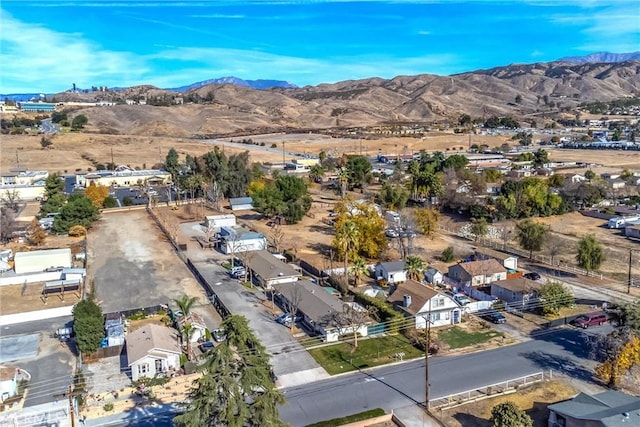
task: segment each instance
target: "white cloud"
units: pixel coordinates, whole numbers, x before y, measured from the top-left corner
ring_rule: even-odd
[[[430,31],[424,30],[419,30],[418,33],[418,35],[431,35],[432,33]]]
[[[0,49],[2,56],[2,86],[0,92],[6,93],[11,92],[38,91],[69,88],[74,82],[80,87],[105,84],[118,81],[134,82],[149,71],[132,53],[105,50],[100,46],[85,41],[80,34],[54,32],[40,25],[26,24],[15,19],[2,10],[2,21],[3,29],[0,33]]]

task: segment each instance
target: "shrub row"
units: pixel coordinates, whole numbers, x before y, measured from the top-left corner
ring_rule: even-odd
[[[387,332],[394,333],[398,332],[400,327],[404,320],[404,316],[393,308],[391,304],[381,299],[364,295],[363,294],[355,293],[355,301],[367,308],[372,307],[376,309],[380,319],[380,321],[388,324],[387,328]]]

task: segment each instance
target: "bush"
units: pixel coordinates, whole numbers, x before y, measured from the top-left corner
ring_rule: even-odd
[[[277,144],[276,143],[272,143],[274,144],[271,144],[271,148],[277,148]]]
[[[86,233],[86,228],[81,225],[75,225],[70,228],[68,232],[69,236],[75,237],[84,236]]]
[[[114,407],[113,403],[108,403],[103,406],[103,409],[108,412],[112,411],[114,408]]]
[[[404,316],[393,308],[389,303],[381,299],[360,294],[355,294],[355,302],[356,302],[364,306],[365,308],[374,307],[379,317],[380,321],[388,324],[388,332],[393,333],[398,332],[404,319]]]
[[[127,196],[125,196],[122,201],[123,205],[126,206],[130,206],[134,205],[134,201],[131,197]]]
[[[444,262],[452,262],[455,258],[455,254],[454,250],[452,246],[448,246],[445,250],[444,249],[441,255],[441,260]]]

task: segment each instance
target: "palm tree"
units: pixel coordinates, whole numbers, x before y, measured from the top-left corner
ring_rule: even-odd
[[[420,281],[423,273],[426,268],[426,264],[424,260],[417,256],[408,256],[405,263],[405,268],[407,271],[409,278],[414,279],[412,280]]]
[[[357,247],[360,231],[357,225],[354,221],[345,221],[342,225],[336,232],[336,240],[344,259],[344,270],[347,286],[348,284],[348,267],[349,255],[353,253],[357,253]]]
[[[359,256],[354,259],[353,264],[351,268],[351,272],[354,276],[356,286],[360,286],[360,277],[367,274],[367,268],[365,260]]]
[[[187,360],[191,360],[192,351],[191,346],[191,337],[192,337],[195,330],[194,326],[190,323],[185,323],[182,327],[182,333],[183,339],[186,344]]]
[[[174,301],[178,307],[178,309],[182,312],[184,316],[190,315],[191,309],[198,300],[198,297],[190,297],[186,294],[180,299],[175,299]]]
[[[348,171],[345,167],[341,167],[338,174],[338,179],[340,187],[340,195],[342,199],[346,196],[347,186],[349,180],[349,176]]]

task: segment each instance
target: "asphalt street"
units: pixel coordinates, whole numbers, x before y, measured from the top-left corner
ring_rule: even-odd
[[[591,382],[593,362],[586,360],[587,352],[586,338],[592,334],[608,331],[607,326],[586,331],[574,329],[558,329],[525,343],[466,355],[435,357],[430,358],[430,400],[542,371],[560,372],[573,378]],[[423,404],[425,400],[425,378],[424,359],[333,378],[302,386],[283,390],[288,403],[280,409],[281,418],[293,426],[301,426],[335,417],[340,417],[378,407],[388,411],[417,404]]]

